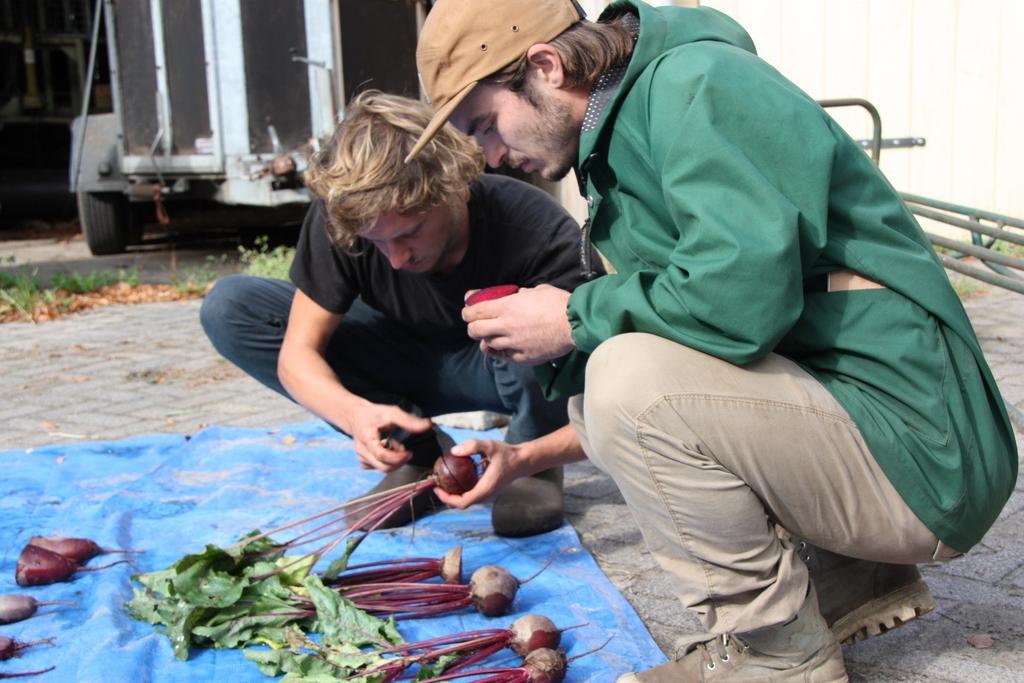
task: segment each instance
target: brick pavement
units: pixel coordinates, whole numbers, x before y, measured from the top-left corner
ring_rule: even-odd
[[[307,420],[309,414],[242,375],[212,351],[197,322],[198,301],[110,307],[42,324],[18,323],[0,325],[0,356],[3,360],[0,391],[6,400],[0,408],[0,450],[82,440],[106,440],[153,432],[193,432],[209,424],[263,427]],[[991,533],[968,557],[952,563],[923,567],[939,605],[936,611],[892,633],[844,650],[853,681],[894,681],[931,682],[1024,681],[1024,484],[1018,480],[1015,494]],[[697,622],[666,598],[666,581],[643,546],[641,536],[611,481],[591,465],[579,464],[568,468],[567,485],[569,519],[606,573],[638,611],[661,647],[670,652],[675,636],[697,630]],[[1024,297],[995,289],[966,303],[1004,394],[1019,410],[1024,409]],[[981,632],[995,636],[994,648],[971,648],[966,639]]]

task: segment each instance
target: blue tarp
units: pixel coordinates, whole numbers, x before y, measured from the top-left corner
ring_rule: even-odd
[[[199,551],[208,543],[226,546],[251,529],[272,527],[328,507],[369,489],[382,475],[359,468],[349,440],[319,421],[262,430],[211,427],[189,439],[180,435],[153,435],[114,442],[80,443],[0,453],[3,470],[0,528],[0,593],[26,593],[36,598],[74,600],[79,608],[43,607],[34,619],[0,627],[0,633],[24,641],[55,637],[54,647],[32,647],[19,658],[0,664],[0,673],[57,666],[56,670],[32,680],[94,682],[270,681],[237,650],[194,650],[189,662],[176,661],[166,637],[127,616],[122,605],[132,596],[131,574],[164,569],[185,554]],[[489,619],[475,613],[398,623],[408,641],[478,628],[506,627],[519,613],[545,614],[561,627],[586,624],[565,634],[562,644],[570,657],[611,641],[601,650],[571,663],[568,681],[614,681],[617,675],[665,661],[635,612],[601,572],[570,526],[537,537],[503,540],[492,533],[488,508],[480,506],[467,511],[447,510],[419,521],[414,527],[372,533],[353,556],[353,563],[406,556],[439,557],[455,545],[463,545],[465,576],[483,564],[500,564],[521,579],[545,570],[519,590],[512,615]],[[20,549],[32,535],[90,537],[102,546],[146,549],[134,564],[78,575],[72,582],[22,589],[15,584],[15,568]],[[500,438],[498,434],[451,430],[456,441],[478,436]],[[89,564],[97,566],[120,556],[95,557]],[[501,664],[516,665],[514,654],[500,657]]]

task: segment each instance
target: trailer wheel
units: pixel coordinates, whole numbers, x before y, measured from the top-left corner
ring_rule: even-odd
[[[124,252],[129,240],[131,230],[127,198],[119,193],[108,193],[78,192],[77,197],[79,218],[83,233],[92,255],[104,255]]]

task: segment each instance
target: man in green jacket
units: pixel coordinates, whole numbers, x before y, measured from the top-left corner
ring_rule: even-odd
[[[585,21],[573,0],[513,0],[479,12],[475,0],[437,0],[422,31],[417,56],[422,82],[437,111],[420,144],[447,120],[476,137],[492,167],[504,164],[558,179],[574,168],[590,211],[584,231],[615,268],[570,293],[546,285],[463,309],[470,333],[490,353],[534,365],[549,395],[570,395],[571,427],[523,445],[468,441],[457,453],[482,452],[491,462],[479,486],[464,496],[442,496],[450,505],[465,506],[494,494],[510,479],[587,456],[615,480],[683,605],[697,612],[710,633],[680,651],[674,661],[622,681],[767,680],[833,681],[846,679],[839,642],[878,633],[935,606],[913,563],[955,558],[980,541],[1013,490],[1018,462],[1012,428],[969,321],[928,241],[898,196],[865,154],[811,98],[757,57],[746,31],[716,11],[615,2],[595,22]]]

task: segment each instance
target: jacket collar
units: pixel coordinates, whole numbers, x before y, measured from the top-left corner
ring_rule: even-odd
[[[586,168],[588,159],[592,161],[601,140],[609,134],[619,106],[643,71],[658,57],[672,48],[688,43],[708,40],[731,44],[756,54],[752,40],[743,28],[727,16],[710,8],[653,7],[644,2],[632,0],[620,0],[609,5],[600,15],[599,21],[608,20],[626,12],[638,15],[640,24],[638,37],[621,83],[593,127],[581,132],[577,168]]]

